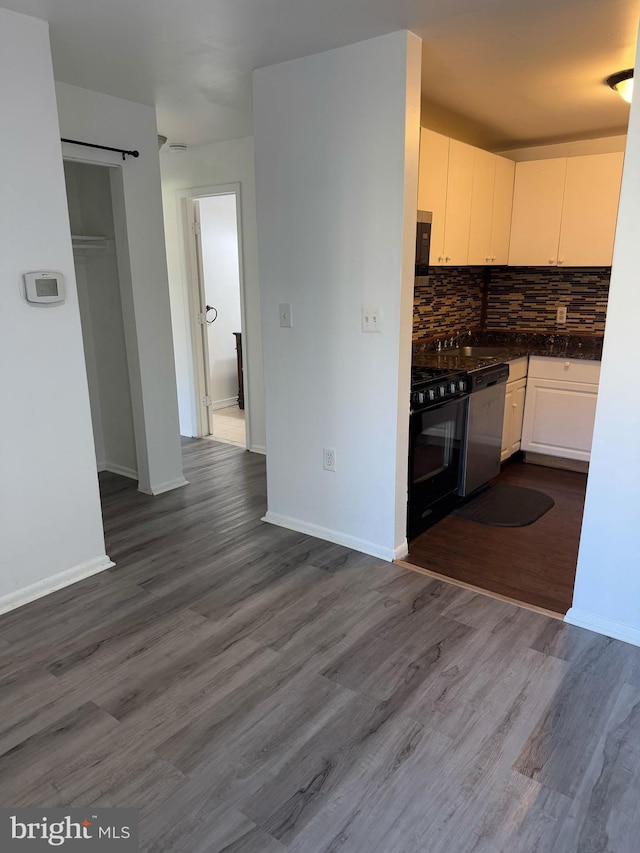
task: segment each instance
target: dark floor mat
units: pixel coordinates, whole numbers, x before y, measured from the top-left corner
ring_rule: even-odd
[[[472,498],[462,506],[455,510],[454,515],[483,524],[504,527],[529,526],[554,506],[554,500],[544,493],[537,490],[506,484],[497,484],[488,487],[485,491]]]

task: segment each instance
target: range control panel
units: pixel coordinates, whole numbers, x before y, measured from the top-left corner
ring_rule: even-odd
[[[467,375],[462,372],[450,371],[442,371],[430,368],[413,368],[412,373],[412,381],[410,402],[412,411],[447,400],[462,396],[469,392]]]

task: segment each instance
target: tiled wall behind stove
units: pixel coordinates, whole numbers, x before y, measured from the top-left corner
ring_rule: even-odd
[[[496,267],[491,270],[486,322],[486,328],[525,331],[556,332],[560,329],[565,332],[600,333],[604,331],[610,274],[610,267],[594,268]],[[567,306],[567,322],[560,327],[556,322],[557,306]]]
[[[482,268],[466,266],[462,267],[431,267],[429,276],[415,278],[413,339],[417,340],[424,337],[445,337],[467,328],[478,328],[481,320],[482,286]]]

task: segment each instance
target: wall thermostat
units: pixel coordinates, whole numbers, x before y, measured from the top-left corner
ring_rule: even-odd
[[[54,271],[37,271],[24,274],[25,292],[26,298],[30,303],[37,304],[47,304],[64,302],[65,296],[65,288],[64,277],[62,273]]]

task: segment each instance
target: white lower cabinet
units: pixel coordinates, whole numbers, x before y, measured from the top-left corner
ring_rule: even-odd
[[[520,449],[522,432],[526,389],[527,363],[527,356],[509,362],[509,378],[506,386],[501,455],[501,461],[504,461]]]
[[[507,384],[506,392],[501,457],[502,462],[515,453],[520,450],[522,433],[526,387],[526,379],[522,379]]]
[[[532,356],[530,360],[522,434],[521,449],[529,452],[589,462],[596,406],[600,366],[600,362]]]

